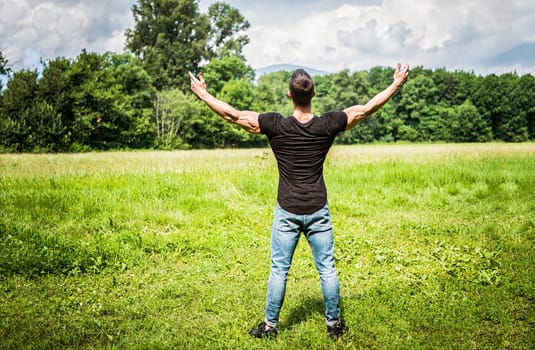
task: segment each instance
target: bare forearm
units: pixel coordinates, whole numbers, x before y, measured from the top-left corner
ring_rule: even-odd
[[[227,103],[216,98],[207,92],[205,91],[197,95],[204,102],[216,113],[222,117],[226,120],[230,122],[234,122],[238,121],[239,117],[239,112],[234,108]]]
[[[375,96],[369,101],[365,104],[364,109],[365,117],[369,116],[378,110],[391,99],[394,94],[398,91],[401,86],[397,82],[393,82],[390,86]]]

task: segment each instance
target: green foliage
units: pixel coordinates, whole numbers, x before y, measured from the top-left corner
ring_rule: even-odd
[[[83,51],[74,61],[61,58],[46,63],[41,77],[37,78],[37,72],[21,71],[14,74],[2,96],[3,103],[0,112],[0,132],[3,136],[0,144],[13,151],[54,151],[121,148],[125,147],[138,148],[151,147],[154,139],[154,126],[151,119],[154,90],[148,75],[141,67],[140,62],[131,55],[106,53],[102,55]]]
[[[222,120],[192,94],[187,87],[168,89],[164,78],[153,80],[145,67],[147,62],[128,54],[99,54],[84,51],[74,60],[59,58],[46,62],[40,76],[34,71],[14,72],[0,96],[0,150],[20,152],[51,152],[66,151],[77,152],[106,149],[145,148],[177,149],[227,147],[254,147],[267,145],[264,137],[250,134]],[[523,142],[534,139],[535,133],[535,77],[529,74],[520,77],[514,74],[478,76],[473,73],[440,69],[433,70],[415,67],[405,85],[387,104],[357,127],[338,136],[335,142],[341,144],[384,142],[486,142],[490,141]],[[254,71],[239,54],[224,55],[220,49],[204,66],[175,66],[173,76],[187,84],[187,70],[202,71],[210,93],[239,109],[261,112],[278,112],[289,117],[293,111],[291,101],[287,95],[291,72],[281,71],[263,75],[254,83]],[[364,104],[392,83],[393,68],[375,67],[368,71],[352,72],[348,70],[314,77],[317,96],[312,101],[315,115],[338,110],[357,104]],[[218,2],[212,9],[224,9],[219,17],[212,11],[211,26],[221,23],[221,32],[215,33],[222,47],[240,38],[238,32],[243,25],[239,13]],[[152,19],[150,33],[170,25]],[[178,3],[167,3],[165,9],[173,8]],[[162,62],[156,69],[165,69]]]
[[[248,43],[248,37],[242,33],[249,27],[249,23],[245,20],[238,10],[224,3],[217,2],[210,5],[207,15],[200,13],[197,0],[138,0],[132,7],[135,24],[134,28],[126,30],[126,47],[137,57],[142,61],[143,67],[150,75],[154,85],[158,90],[176,88],[185,91],[189,86],[188,70],[194,72],[198,71],[203,60],[235,56],[241,56],[242,47]]]
[[[269,235],[276,193],[277,165],[266,149],[159,152],[126,152],[44,155],[0,155],[0,349],[85,348],[232,349],[394,349],[444,348],[527,349],[532,347],[535,297],[533,169],[535,165],[535,144],[485,144],[334,146],[325,168],[336,239],[335,254],[340,281],[343,314],[350,331],[335,343],[326,334],[320,284],[308,244],[302,239],[295,252],[279,326],[279,337],[268,342],[252,338],[247,334],[263,317],[266,282],[269,270]]]
[[[210,19],[210,31],[209,58],[220,58],[236,56],[243,60],[242,48],[249,43],[249,38],[242,33],[250,27],[249,22],[244,18],[238,10],[223,2],[217,2],[210,5],[208,11],[208,15]]]
[[[7,58],[1,49],[0,50],[0,75],[7,75],[9,74],[11,70],[8,66],[8,62],[9,62]],[[0,86],[1,88],[1,83]]]
[[[507,73],[499,77],[493,74],[487,76],[481,79],[481,82],[474,94],[474,104],[481,112],[483,117],[490,123],[495,139],[510,142],[516,142],[528,140],[528,125],[525,115],[522,111],[532,109],[533,102],[524,101],[527,103],[522,106],[514,102],[530,91],[522,91],[519,86],[522,82],[516,74]]]
[[[449,109],[444,110],[442,114],[445,121],[449,126],[451,138],[449,141],[458,142],[489,142],[492,138],[492,132],[490,127],[480,114],[476,107],[472,104],[470,100],[466,100],[462,105]]]
[[[35,96],[37,95],[37,71],[22,70],[14,73],[12,78],[8,82],[2,98],[2,109],[0,117],[0,144],[13,151],[31,151],[35,145],[34,134],[38,126],[32,112],[36,110]]]
[[[215,95],[219,94],[225,84],[233,80],[238,80],[242,79],[248,82],[252,82],[254,78],[254,71],[251,66],[247,65],[245,61],[236,56],[227,56],[229,57],[215,58],[202,68],[203,77],[208,83],[207,89],[211,94]],[[251,96],[244,96],[241,98],[251,98]]]
[[[197,1],[191,0],[160,0],[156,1],[144,0],[139,0],[132,8],[135,24],[135,28],[126,30],[126,47],[137,57],[141,59],[144,68],[149,74],[153,81],[155,87],[159,89],[175,87],[185,90],[189,84],[189,79],[186,71],[196,71],[202,59],[206,49],[210,27],[208,17],[200,14]]]
[[[231,80],[226,83],[218,95],[218,98],[225,101],[239,110],[254,110],[255,94],[254,88],[252,84],[248,81],[242,79],[238,80]]]
[[[151,145],[154,132],[150,123],[151,117],[152,98],[154,91],[148,76],[141,68],[138,60],[129,55],[109,54],[101,55],[83,52],[72,65],[69,74],[71,80],[79,82],[71,92],[73,120],[72,136],[79,144],[88,146],[93,149],[104,149],[126,147],[146,147]]]
[[[202,125],[201,116],[207,114],[204,106],[197,98],[190,94],[186,95],[176,88],[172,90],[166,90],[158,92],[156,97],[154,115],[156,123],[157,134],[156,139],[156,147],[163,149],[183,149],[192,147],[187,141],[195,140],[198,134],[198,125]]]
[[[57,132],[53,133],[54,137],[48,140],[46,136],[41,142],[42,151],[48,150],[53,151],[62,151],[70,148],[72,129],[75,120],[72,110],[73,101],[71,97],[71,93],[76,83],[69,78],[69,71],[72,66],[72,61],[64,58],[57,58],[46,63],[42,72],[42,76],[39,80],[37,95],[37,99],[38,103],[48,106],[48,111],[51,121],[46,121],[47,117],[41,118],[44,122],[52,122]]]
[[[517,90],[508,93],[507,97],[492,98],[493,93],[488,93],[490,83],[501,81],[502,77],[478,77],[472,73],[460,72],[448,72],[444,69],[431,70],[415,67],[408,82],[392,100],[373,116],[354,129],[337,138],[338,143],[356,143],[380,141],[396,141],[425,142],[434,141],[477,142],[485,142],[493,139],[495,129],[501,135],[498,139],[506,141],[527,141],[532,127],[530,110],[534,100],[527,98],[527,93],[520,93],[522,83],[528,88],[533,76],[527,75],[522,79],[510,74],[504,75],[502,85],[508,83]],[[392,80],[392,68],[373,67],[370,71],[351,74],[347,71],[315,77],[317,96],[313,103],[317,114],[330,110],[339,110],[354,104],[364,104],[374,95],[389,85]],[[263,106],[264,95],[259,94],[259,106]],[[471,104],[471,96],[477,99],[477,103]],[[259,82],[258,92],[265,88]],[[492,116],[493,109],[495,115],[500,115],[500,120]]]
[[[535,96],[535,76],[527,74],[520,77],[513,92],[511,94],[513,110],[518,111],[518,116],[521,120],[525,120],[527,131],[527,138],[531,139],[535,139],[535,102],[534,104]]]
[[[264,75],[260,77],[256,88],[257,100],[257,107],[260,112],[277,112],[288,116],[292,114],[293,108],[291,101],[288,96],[289,86],[289,81],[292,73],[285,71],[280,71]]]

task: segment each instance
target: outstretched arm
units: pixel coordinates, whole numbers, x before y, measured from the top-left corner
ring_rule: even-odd
[[[241,127],[247,131],[254,134],[260,134],[260,128],[258,122],[258,117],[259,113],[251,111],[239,111],[225,102],[217,99],[206,91],[206,84],[200,72],[196,78],[191,72],[189,72],[191,83],[191,87],[192,91],[216,113],[228,121]]]
[[[401,65],[398,63],[393,77],[394,79],[393,83],[387,88],[375,96],[368,102],[364,105],[356,105],[347,108],[343,111],[347,114],[348,120],[346,131],[356,126],[360,122],[375,112],[383,106],[407,80],[409,71],[409,66],[407,63],[401,70]]]

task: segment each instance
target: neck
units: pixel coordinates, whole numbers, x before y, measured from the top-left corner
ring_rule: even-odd
[[[296,106],[294,105],[293,115],[299,122],[303,123],[307,122],[313,118],[312,107],[311,105],[305,106],[306,107]]]

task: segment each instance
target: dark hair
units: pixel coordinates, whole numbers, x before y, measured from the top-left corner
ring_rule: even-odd
[[[294,104],[301,107],[309,106],[314,95],[314,85],[313,81],[311,77],[304,69],[298,69],[293,72],[289,85],[289,88]]]

